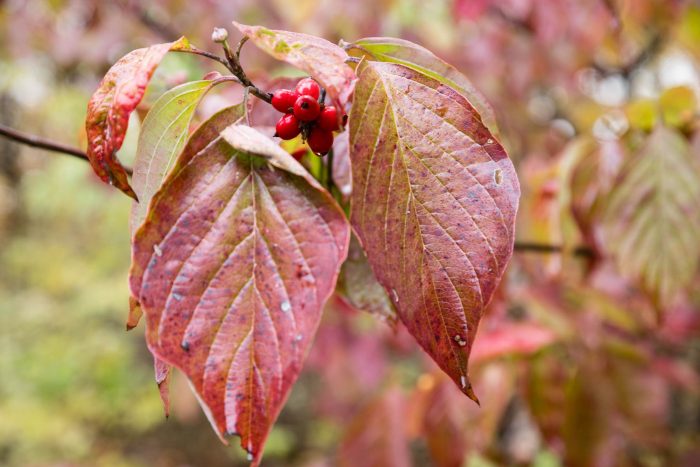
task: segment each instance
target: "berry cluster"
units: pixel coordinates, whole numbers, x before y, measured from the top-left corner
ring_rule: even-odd
[[[333,131],[339,130],[338,114],[336,107],[324,104],[323,99],[319,98],[321,90],[317,82],[311,78],[305,78],[298,82],[294,90],[284,89],[273,92],[271,104],[276,110],[285,113],[276,124],[276,136],[286,140],[292,139],[300,134],[307,143],[312,151],[318,155],[326,155],[332,147],[334,138]]]

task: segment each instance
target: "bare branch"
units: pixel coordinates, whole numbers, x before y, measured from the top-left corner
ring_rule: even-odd
[[[80,149],[57,143],[35,135],[28,134],[0,124],[0,135],[18,143],[37,148],[68,155],[87,161],[89,161],[86,153]],[[125,169],[129,175],[133,174],[131,168],[125,166]]]

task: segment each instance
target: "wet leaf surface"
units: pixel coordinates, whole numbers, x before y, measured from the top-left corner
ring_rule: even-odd
[[[402,65],[364,61],[358,68],[359,79],[350,120],[350,152],[353,172],[352,223],[378,279],[389,294],[403,323],[424,349],[467,395],[475,399],[467,374],[467,360],[484,307],[488,304],[512,254],[515,216],[518,204],[519,186],[514,169],[504,150],[484,126],[475,110],[463,96],[446,85]]]
[[[222,136],[200,127],[198,139],[189,143],[204,148],[192,154],[186,147],[169,177],[153,199],[147,219],[135,236],[130,284],[134,296],[138,297],[147,320],[147,342],[154,355],[181,370],[190,380],[210,420],[219,435],[237,434],[256,465],[259,461],[266,437],[301,369],[302,363],[320,320],[323,304],[333,291],[339,268],[347,253],[349,227],[339,207],[289,154],[255,129],[233,125],[224,130]]]

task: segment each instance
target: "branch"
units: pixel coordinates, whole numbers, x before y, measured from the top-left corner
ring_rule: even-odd
[[[547,254],[560,254],[568,252],[575,256],[579,256],[589,258],[593,258],[595,255],[594,251],[590,248],[586,246],[579,246],[570,250],[561,245],[542,244],[531,242],[515,242],[514,249],[516,251]]]
[[[0,135],[18,143],[37,148],[72,156],[90,162],[86,153],[80,149],[53,142],[35,135],[27,134],[1,124],[0,125]],[[133,174],[131,168],[125,166],[125,169],[129,175]]]
[[[648,61],[658,54],[664,44],[664,35],[658,31],[654,31],[648,42],[638,54],[625,64],[618,66],[610,66],[593,61],[592,67],[603,76],[608,76],[618,74],[627,79],[638,69]]]

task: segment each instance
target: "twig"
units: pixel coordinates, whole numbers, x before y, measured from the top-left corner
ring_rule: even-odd
[[[595,255],[594,251],[590,248],[586,246],[579,246],[569,250],[561,245],[544,244],[529,242],[515,242],[514,249],[516,251],[549,254],[558,254],[565,253],[568,251],[575,256],[580,256],[589,258],[593,258]]]
[[[86,153],[80,149],[57,143],[51,141],[35,135],[28,134],[0,124],[0,135],[18,143],[37,148],[72,156],[90,162]],[[132,174],[132,168],[125,167],[126,172],[130,175]]]
[[[228,62],[224,59],[215,54],[202,50],[198,49],[194,47],[190,47],[186,49],[181,49],[171,50],[174,52],[186,53],[190,53],[202,56],[216,61],[220,63],[225,67],[230,70]]]
[[[639,68],[656,55],[661,49],[664,43],[664,35],[657,31],[652,33],[650,40],[642,50],[633,58],[628,62],[619,66],[611,66],[602,64],[594,61],[591,66],[603,76],[620,75],[627,79]]]
[[[241,84],[249,89],[250,93],[271,105],[272,94],[264,91],[255,86],[247,76],[240,63],[240,53],[243,46],[248,40],[247,36],[244,36],[239,42],[235,54],[232,53],[227,40],[221,41],[227,62],[228,63],[227,68],[240,80]]]

